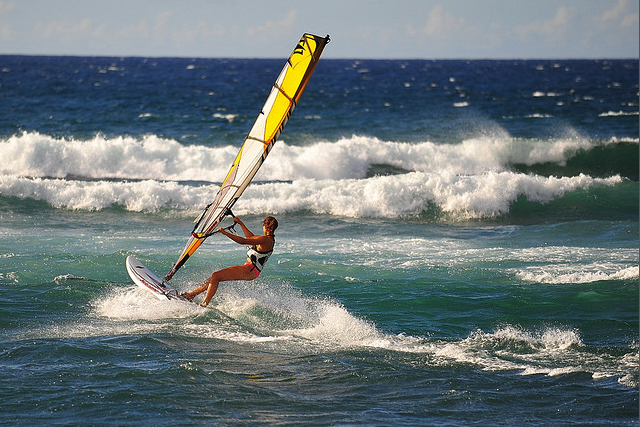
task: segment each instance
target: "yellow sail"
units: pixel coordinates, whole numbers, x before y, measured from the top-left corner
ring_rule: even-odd
[[[263,163],[285,125],[297,103],[316,65],[325,46],[329,41],[329,36],[321,37],[304,33],[272,87],[271,91],[264,105],[213,201],[194,222],[196,223],[191,235],[182,253],[171,270],[165,277],[165,281],[170,280],[176,272],[198,248],[209,235],[210,237],[249,184]]]

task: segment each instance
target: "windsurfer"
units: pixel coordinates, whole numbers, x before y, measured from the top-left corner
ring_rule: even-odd
[[[206,295],[203,301],[200,305],[206,307],[217,291],[219,283],[224,281],[241,280],[249,281],[258,277],[264,265],[272,253],[275,243],[275,238],[274,233],[279,224],[273,216],[269,216],[263,219],[263,235],[254,235],[239,218],[233,217],[234,222],[240,225],[245,237],[231,233],[225,229],[219,228],[217,231],[239,244],[249,246],[247,253],[247,260],[245,264],[229,267],[215,272],[206,280],[192,291],[180,294],[191,302],[198,295],[206,290]]]

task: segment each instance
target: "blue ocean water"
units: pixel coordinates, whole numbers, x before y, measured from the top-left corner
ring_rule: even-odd
[[[255,231],[267,213],[279,218],[276,252],[257,281],[223,283],[210,309],[158,299],[132,285],[123,262],[133,254],[161,276],[171,268],[189,236],[194,218],[216,193],[284,60],[0,56],[0,424],[198,425],[205,424],[418,425],[584,425],[638,424],[638,206],[638,60],[386,61],[322,59],[278,143],[234,210]],[[171,281],[174,287],[187,291],[218,268],[243,262],[244,249],[218,235],[209,239]]]

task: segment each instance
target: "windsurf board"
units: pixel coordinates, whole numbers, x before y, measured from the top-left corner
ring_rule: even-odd
[[[162,300],[172,299],[188,302],[192,302],[180,295],[176,290],[165,283],[155,274],[133,256],[128,256],[126,260],[126,265],[127,271],[134,283],[143,289],[150,291],[158,298]]]

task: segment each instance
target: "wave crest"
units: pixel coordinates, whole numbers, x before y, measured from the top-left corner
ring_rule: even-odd
[[[317,180],[303,179],[291,182],[266,183],[250,185],[243,196],[243,202],[237,209],[237,214],[272,213],[291,213],[303,211],[351,217],[368,217],[391,218],[405,216],[420,215],[433,209],[458,219],[494,217],[508,213],[511,205],[524,195],[531,202],[546,203],[567,193],[594,187],[614,186],[624,181],[620,177],[594,178],[584,175],[560,178],[525,175],[509,172],[494,172],[473,176],[461,176],[450,173],[432,174],[419,172],[400,175],[380,176],[366,179],[334,180]],[[218,190],[218,185],[195,185],[148,180],[133,182],[92,181],[0,176],[0,195],[44,201],[58,208],[98,210],[117,205],[136,212],[151,212],[163,209],[185,210],[191,213],[206,205]]]
[[[565,138],[550,140],[532,140],[512,138],[503,131],[492,135],[484,135],[452,144],[443,144],[427,141],[415,143],[384,141],[377,138],[356,135],[333,142],[321,141],[302,146],[290,145],[280,141],[258,174],[257,180],[278,181],[305,179],[361,179],[370,176],[376,165],[389,165],[397,171],[413,172],[450,172],[456,174],[480,174],[490,171],[509,171],[516,165],[531,166],[549,164],[563,166],[578,153],[606,146],[630,144],[614,140],[605,142],[588,140],[572,134]],[[221,182],[237,154],[238,146],[221,146],[185,145],[173,140],[151,135],[140,138],[123,136],[108,138],[100,134],[89,140],[55,138],[35,132],[28,132],[0,141],[0,174],[33,177],[79,177],[95,179],[136,179]]]

